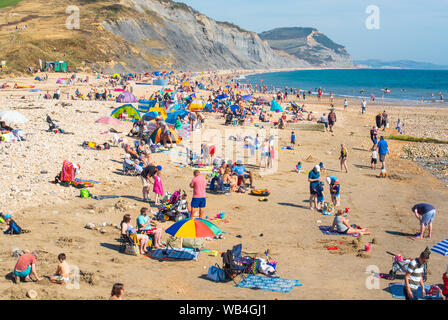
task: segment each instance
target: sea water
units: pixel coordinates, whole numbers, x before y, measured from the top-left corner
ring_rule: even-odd
[[[327,97],[331,91],[334,96],[354,98],[365,98],[370,100],[373,94],[376,100],[391,99],[398,101],[421,102],[422,96],[424,102],[442,104],[448,107],[448,70],[422,70],[400,69],[327,69],[323,70],[305,70],[264,73],[247,75],[244,79],[239,79],[240,83],[247,83],[267,86],[269,91],[276,90],[284,91],[287,85],[289,94],[290,88],[299,89],[316,93],[317,89],[321,88]],[[386,89],[390,90],[390,93],[385,93]],[[441,92],[443,101],[439,98]]]

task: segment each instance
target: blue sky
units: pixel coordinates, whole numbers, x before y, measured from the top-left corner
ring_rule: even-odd
[[[177,2],[184,2],[200,12],[216,20],[231,22],[251,31],[260,32],[279,27],[315,27],[325,34],[334,41],[345,46],[355,60],[374,59],[379,59],[387,61],[405,59],[448,65],[448,0],[349,0],[185,0]],[[370,30],[366,28],[365,21],[369,15],[365,9],[370,5],[375,5],[379,8],[380,18],[379,30]]]

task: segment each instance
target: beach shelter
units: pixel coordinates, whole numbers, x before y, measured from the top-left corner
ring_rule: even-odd
[[[175,223],[165,231],[167,233],[175,237],[186,238],[198,238],[213,237],[218,235],[222,233],[221,229],[214,224],[207,220],[198,218],[190,218],[181,220]]]
[[[137,120],[140,120],[141,118],[140,114],[136,108],[132,105],[131,104],[127,104],[120,107],[119,107],[112,111],[112,112],[110,115],[110,117],[117,118],[117,119],[121,117],[119,116],[124,113],[127,113],[129,118],[130,117],[131,117]]]
[[[210,103],[207,103],[204,107],[203,111],[207,111],[209,112],[213,111],[212,106]]]
[[[112,77],[114,79],[119,79],[120,78],[119,74],[113,74]]]
[[[167,114],[165,108],[161,107],[158,106],[158,104],[154,107],[150,108],[148,112],[157,112],[161,118],[165,119],[167,118]]]
[[[189,109],[192,110],[203,110],[204,108],[204,102],[202,100],[198,99],[193,99],[190,105],[189,104]]]
[[[150,140],[151,139],[153,143],[160,143],[161,141],[160,137],[162,132],[162,128],[158,127],[159,128],[156,128],[150,136]],[[181,138],[172,127],[168,126],[168,128],[170,132],[170,137],[175,143],[179,143],[183,140]]]
[[[139,112],[145,112],[145,113],[149,112],[151,108],[156,107],[158,107],[158,101],[155,99],[151,100],[139,100],[138,102],[139,104],[137,108]]]
[[[446,239],[438,243],[430,249],[430,250],[440,254],[444,256],[448,256],[448,239]]]
[[[34,80],[38,81],[42,81],[43,80],[39,77],[35,77]]]
[[[56,83],[59,84],[67,84],[68,80],[65,78],[58,78]]]
[[[223,95],[219,95],[214,99],[218,100],[227,99],[229,96],[225,94],[221,94]]]
[[[45,65],[45,71],[63,72],[67,72],[68,70],[68,66],[66,61],[47,61]]]
[[[147,113],[142,116],[142,120],[147,121],[151,121],[155,119],[159,116],[158,112],[152,111]]]
[[[238,110],[239,110],[240,106],[235,104],[233,105],[231,105],[230,108],[233,114],[234,113]]]
[[[283,110],[279,103],[277,102],[273,99],[271,103],[271,107],[270,111],[277,112],[283,112]]]
[[[136,99],[134,95],[128,91],[125,91],[117,97],[116,102],[125,103],[131,103],[136,102]]]
[[[179,110],[167,114],[167,118],[165,120],[166,123],[169,124],[175,124],[176,121],[178,116],[180,116],[182,120],[183,119],[191,112],[184,110]]]

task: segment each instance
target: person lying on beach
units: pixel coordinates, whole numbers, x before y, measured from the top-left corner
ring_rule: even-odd
[[[56,273],[52,276],[50,278],[50,282],[55,283],[62,284],[66,284],[69,280],[69,265],[66,260],[66,254],[62,253],[58,255],[58,257],[59,263],[57,267]]]
[[[33,281],[30,276],[32,273],[37,281],[43,280],[37,274],[36,267],[38,255],[37,251],[31,253],[26,253],[20,256],[14,268],[12,276],[13,281],[17,284],[19,280],[23,279],[23,281],[28,282]]]
[[[337,232],[341,234],[351,234],[370,235],[371,233],[372,232],[367,232],[365,228],[363,229],[356,229],[350,226],[350,225],[347,218],[343,217],[344,211],[342,210],[338,210],[333,221],[332,228],[331,230]]]

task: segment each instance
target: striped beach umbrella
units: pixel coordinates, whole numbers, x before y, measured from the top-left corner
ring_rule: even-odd
[[[448,239],[444,239],[446,240],[441,241],[431,248],[431,251],[433,251],[440,254],[444,256],[448,256]]]
[[[175,237],[186,238],[196,238],[213,237],[223,232],[218,227],[209,221],[203,219],[197,218],[191,218],[189,219],[184,219],[177,222],[167,229],[165,232]]]

